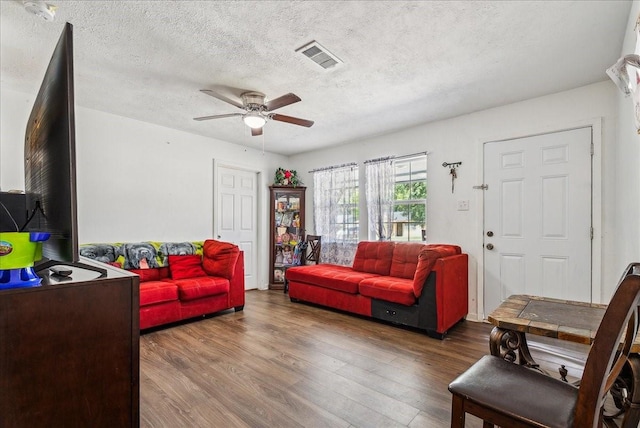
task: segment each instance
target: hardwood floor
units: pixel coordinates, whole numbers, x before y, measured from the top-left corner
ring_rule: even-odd
[[[140,357],[141,427],[447,427],[450,421],[451,396],[447,389],[447,384],[487,352],[490,325],[465,321],[457,325],[443,341],[433,339],[418,331],[410,330],[305,304],[292,303],[282,291],[248,291],[244,312],[229,311],[210,318],[147,333],[141,336]],[[482,427],[479,420],[468,416],[467,427]]]

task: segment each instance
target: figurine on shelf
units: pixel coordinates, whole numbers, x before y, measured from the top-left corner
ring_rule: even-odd
[[[296,265],[296,266],[301,264],[301,246],[297,244],[294,246],[293,257],[293,262],[292,264]]]
[[[300,219],[299,214],[296,213],[292,221],[292,226],[296,228],[300,228]]]
[[[290,245],[285,245],[283,249],[282,257],[282,263],[286,265],[291,264],[292,264],[293,260],[293,255],[292,250]]]

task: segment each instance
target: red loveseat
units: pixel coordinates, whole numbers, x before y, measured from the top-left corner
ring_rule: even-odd
[[[156,242],[101,244],[82,245],[80,251],[81,255],[124,268],[140,276],[140,330],[197,317],[233,308],[237,311],[243,310],[245,299],[243,254],[235,244],[213,240],[201,242],[163,243]]]
[[[468,256],[462,253],[460,247],[453,245],[383,242],[366,242],[359,242],[352,267],[328,264],[309,265],[289,268],[285,273],[292,302],[302,301],[318,304],[394,323],[426,330],[428,335],[442,339],[449,329],[468,314]]]

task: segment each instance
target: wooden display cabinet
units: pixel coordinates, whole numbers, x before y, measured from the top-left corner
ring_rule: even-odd
[[[270,225],[270,274],[269,289],[285,289],[285,273],[287,268],[304,263],[304,257],[295,254],[296,244],[304,240],[305,210],[305,195],[306,187],[278,186],[270,186]]]

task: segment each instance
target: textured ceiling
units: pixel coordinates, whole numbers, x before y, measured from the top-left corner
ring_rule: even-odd
[[[631,1],[193,1],[48,1],[58,7],[55,21],[47,22],[26,12],[20,0],[1,0],[0,5],[0,79],[14,89],[35,95],[65,20],[74,24],[76,105],[82,106],[252,147],[289,155],[353,140],[606,80],[605,69],[618,59],[627,22]],[[198,122],[193,117],[240,112],[235,107],[199,92],[200,88],[217,89],[234,98],[245,90],[257,90],[273,99],[291,91],[303,99],[276,112],[316,121],[311,129],[274,121],[266,123],[263,137],[252,137],[238,117]],[[295,50],[315,39],[345,63],[327,72]]]

